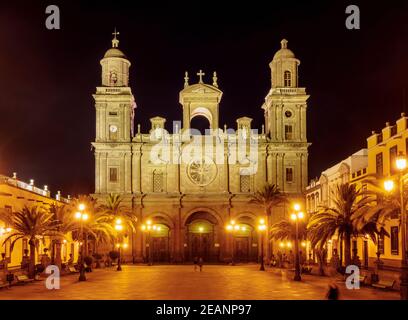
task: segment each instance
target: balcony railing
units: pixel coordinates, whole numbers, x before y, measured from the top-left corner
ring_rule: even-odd
[[[6,176],[0,176],[0,183],[5,183],[9,185],[14,186],[21,189],[26,190],[45,197],[51,198],[51,194],[50,190],[46,189],[42,189],[35,186],[33,184],[24,182],[19,180],[15,178],[11,178]],[[60,192],[59,191],[55,198],[56,200],[61,202],[68,203],[70,202],[70,199],[61,196]]]

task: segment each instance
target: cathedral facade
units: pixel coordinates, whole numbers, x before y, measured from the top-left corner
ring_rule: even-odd
[[[140,125],[135,125],[135,103],[129,83],[129,71],[131,63],[119,48],[119,42],[115,35],[111,47],[101,60],[102,72],[101,85],[97,87],[94,95],[96,114],[96,138],[92,144],[95,152],[95,197],[102,202],[109,193],[120,194],[124,204],[135,213],[140,224],[155,226],[127,235],[131,244],[124,254],[139,262],[149,259],[158,262],[178,262],[189,261],[199,255],[209,262],[229,261],[233,256],[236,261],[257,261],[260,253],[260,234],[257,229],[259,219],[265,214],[263,208],[249,203],[252,194],[267,182],[278,185],[281,190],[294,198],[301,198],[307,183],[308,144],[306,134],[306,114],[308,94],[298,83],[298,67],[300,62],[287,47],[287,40],[282,40],[280,50],[276,52],[270,64],[271,74],[271,87],[259,111],[264,113],[265,123],[259,131],[251,127],[251,119],[247,117],[237,118],[237,128],[229,129],[220,127],[219,118],[220,106],[223,94],[219,87],[216,72],[212,74],[210,83],[205,83],[201,69],[197,76],[197,80],[192,82],[186,72],[179,97],[181,107],[180,122],[173,122],[173,129],[171,133],[165,130],[166,119],[158,116],[151,119],[151,129],[147,132],[141,132]],[[191,127],[191,120],[197,117],[203,117],[208,120],[209,130],[201,137]],[[274,210],[274,214],[282,216],[286,211],[284,207]],[[268,256],[272,249],[270,242],[264,239]],[[239,226],[228,231],[225,226],[232,223]]]

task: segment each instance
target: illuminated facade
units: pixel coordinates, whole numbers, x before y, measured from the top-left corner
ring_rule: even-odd
[[[16,176],[8,177],[0,174],[0,210],[5,210],[11,214],[20,210],[25,206],[31,207],[36,206],[46,208],[53,204],[62,205],[67,203],[68,199],[62,197],[59,191],[53,199],[50,192],[46,186],[42,189],[35,186],[33,181],[28,183],[18,180]],[[8,269],[15,269],[20,268],[25,249],[29,249],[28,239],[21,239],[16,242],[13,251],[10,250],[11,241],[7,241],[3,246],[3,242],[7,236],[6,229],[10,226],[6,226],[0,221],[0,244],[1,242],[0,252],[5,254],[5,257],[8,261]],[[77,260],[77,243],[70,240],[69,235],[67,235],[67,239],[62,246],[62,257],[63,261],[67,261],[71,252]],[[49,256],[51,251],[50,240],[47,236],[45,239],[38,239],[36,246],[36,261],[40,262],[40,255],[45,247],[49,249]]]
[[[369,190],[375,180],[379,186],[383,186],[383,182],[387,179],[394,180],[394,185],[398,187],[398,171],[395,165],[395,160],[399,152],[408,153],[408,117],[403,113],[393,126],[388,121],[379,134],[373,131],[371,136],[367,138],[367,149],[363,149],[347,159],[324,171],[319,179],[311,181],[306,190],[306,203],[307,211],[310,215],[317,211],[319,205],[331,205],[330,192],[336,184],[348,182],[356,185],[357,189]],[[366,268],[374,266],[377,259],[377,253],[380,252],[380,258],[384,264],[384,268],[398,268],[401,263],[401,248],[402,248],[399,216],[395,215],[388,220],[384,226],[390,237],[381,236],[376,244],[363,235],[352,239],[352,256],[358,254],[362,266]],[[340,247],[336,236],[327,244],[328,252],[329,260],[333,249]],[[353,158],[356,165],[352,168]]]
[[[361,183],[367,172],[368,157],[368,153],[367,149],[361,149],[345,159],[322,172],[319,178],[311,180],[310,184],[306,189],[306,210],[309,215],[316,213],[320,206],[324,206],[333,207],[335,198],[336,187],[340,184],[348,183],[357,185],[357,189],[367,189],[367,183]],[[359,256],[363,264],[368,265],[369,260],[368,251],[368,244],[363,242],[360,236],[352,238],[353,253]],[[340,242],[336,234],[326,245],[328,254],[329,261],[332,256],[334,248],[340,253]]]
[[[308,96],[305,89],[298,85],[298,67],[300,62],[287,47],[287,41],[282,39],[281,48],[270,63],[272,83],[262,108],[266,121],[259,133],[254,132],[249,117],[239,118],[234,132],[220,127],[219,119],[220,105],[223,93],[219,87],[217,74],[213,72],[211,84],[205,83],[202,70],[197,75],[199,80],[192,84],[187,73],[184,78],[184,87],[179,94],[182,121],[172,124],[172,134],[165,131],[166,118],[158,117],[151,118],[151,131],[143,133],[140,126],[133,123],[137,119],[136,106],[129,83],[129,70],[131,63],[118,47],[119,42],[115,36],[110,47],[101,61],[102,71],[102,82],[94,94],[96,113],[96,138],[92,144],[95,152],[95,196],[101,201],[110,193],[121,194],[125,204],[135,212],[141,224],[149,219],[161,226],[160,230],[149,234],[138,232],[133,236],[133,245],[126,254],[141,262],[147,255],[147,248],[151,248],[156,261],[185,261],[199,255],[207,261],[225,261],[230,259],[233,246],[237,260],[245,261],[256,260],[259,254],[258,236],[256,229],[258,217],[263,215],[263,209],[248,203],[252,194],[267,182],[275,184],[294,198],[300,197],[307,184],[307,170],[308,144],[306,136],[306,113]],[[196,116],[208,120],[208,128],[213,131],[203,137],[191,136],[188,130]],[[197,157],[184,161],[186,150],[192,146],[192,141],[213,146],[218,143],[217,147],[204,151]],[[225,227],[232,219],[245,227],[233,237],[226,232]],[[169,156],[155,150],[160,143],[167,145],[171,151]],[[245,145],[243,155],[236,152],[237,141],[244,141]],[[278,208],[273,215],[283,216],[284,208]]]
[[[374,176],[382,186],[385,179],[393,179],[395,186],[398,186],[398,170],[395,165],[395,161],[399,151],[406,155],[408,151],[408,118],[403,112],[400,117],[393,126],[387,121],[386,126],[378,133],[373,131],[371,136],[367,138],[368,156],[368,164],[367,173],[370,177]],[[376,256],[376,252],[379,250],[385,266],[396,267],[400,267],[402,255],[401,250],[402,247],[399,216],[397,215],[392,217],[387,223],[385,228],[391,237],[383,237],[380,241],[380,247],[373,245],[370,248],[370,256],[374,262]],[[398,192],[398,188],[396,187],[393,192]]]

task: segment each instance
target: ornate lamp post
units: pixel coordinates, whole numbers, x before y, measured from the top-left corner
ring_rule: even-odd
[[[296,227],[295,234],[295,273],[294,280],[297,281],[301,281],[300,263],[299,242],[299,224],[298,222],[304,218],[304,213],[300,211],[300,205],[295,203],[294,207],[295,211],[296,212],[291,214],[291,220],[295,222],[295,229]]]
[[[119,236],[119,243],[117,244],[118,252],[118,260],[117,271],[122,271],[121,264],[121,250],[122,246],[120,243],[121,239]],[[123,227],[121,219],[117,218],[115,222],[115,229],[119,234],[123,229]]]
[[[147,234],[148,242],[146,246],[149,248],[148,257],[148,264],[150,267],[153,263],[153,259],[151,245],[151,231],[159,231],[161,230],[161,226],[153,225],[151,220],[147,220],[146,223],[147,224],[142,224],[141,228],[143,232],[147,232]]]
[[[8,235],[12,230],[12,228],[8,227],[0,227],[0,240],[4,235],[4,237]],[[6,255],[6,253],[4,253],[4,256],[2,260],[3,262],[3,270],[6,275],[8,270],[7,265],[8,267],[8,261]],[[2,255],[3,257],[3,254]]]
[[[395,164],[399,172],[398,176],[399,180],[400,209],[401,232],[402,250],[401,271],[400,282],[400,298],[403,300],[408,300],[408,263],[407,259],[408,255],[407,250],[407,214],[405,206],[406,206],[404,199],[404,179],[405,171],[407,167],[407,159],[405,155],[400,151],[398,156],[397,156]],[[389,192],[394,189],[394,184],[392,180],[386,180],[384,183],[384,189]]]
[[[89,219],[89,215],[85,212],[85,205],[83,204],[79,204],[78,209],[78,210],[80,210],[75,213],[75,217],[80,223],[80,239],[81,237],[80,246],[81,246],[80,251],[79,269],[80,273],[79,277],[79,281],[86,281],[85,271],[84,264],[84,253],[85,255],[84,248],[84,239],[83,224]]]
[[[117,271],[122,271],[121,264],[121,258],[122,252],[122,248],[126,249],[128,246],[128,244],[126,243],[117,243],[116,246],[118,249],[119,254],[118,259],[118,264]]]
[[[260,271],[265,271],[264,260],[264,233],[266,229],[265,221],[264,219],[260,219],[259,222],[258,229],[261,235],[261,260]]]

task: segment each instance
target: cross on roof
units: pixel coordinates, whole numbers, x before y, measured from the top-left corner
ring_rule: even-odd
[[[118,47],[119,40],[117,39],[117,35],[121,34],[120,33],[116,31],[116,27],[115,26],[114,32],[112,34],[114,37],[112,41],[112,47]]]
[[[197,74],[198,77],[199,75],[199,83],[203,83],[202,76],[206,75],[204,74],[206,73],[203,73],[201,69],[200,70]]]

